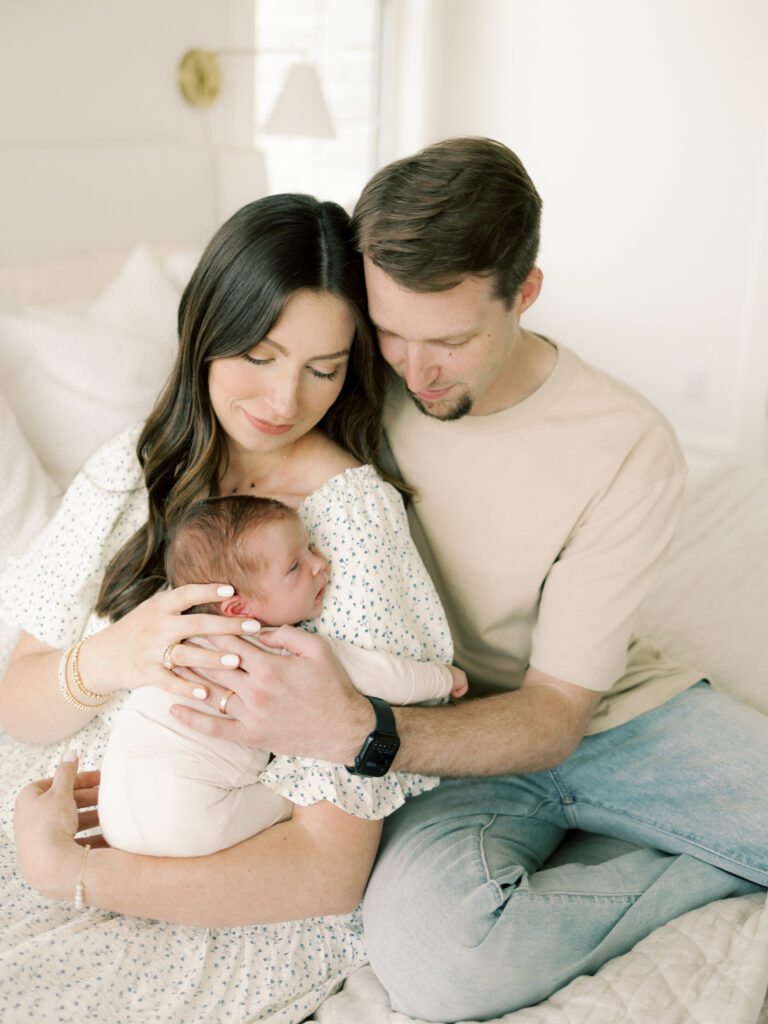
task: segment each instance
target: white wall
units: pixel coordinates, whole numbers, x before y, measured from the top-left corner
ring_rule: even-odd
[[[691,455],[730,455],[751,460],[765,455],[768,375],[768,4],[757,0],[645,0],[641,4],[603,0],[393,0],[404,44],[391,76],[401,87],[406,105],[385,136],[385,160],[442,137],[464,134],[490,135],[506,143],[521,156],[545,200],[541,261],[546,288],[525,324],[553,335],[642,390],[672,419]],[[402,84],[416,80],[424,87],[424,104],[414,105],[414,92]]]
[[[184,101],[176,85],[177,64],[185,51],[196,46],[212,49],[253,46],[253,0],[22,0],[1,0],[0,17],[0,263],[47,258],[105,247],[125,247],[140,241],[192,244],[204,242],[230,207],[264,192],[263,163],[248,149],[252,138],[252,68],[249,58],[230,59],[223,70],[222,92],[207,121]],[[204,143],[209,137],[222,144],[216,154]]]

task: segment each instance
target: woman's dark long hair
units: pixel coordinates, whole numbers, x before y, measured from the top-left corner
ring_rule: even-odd
[[[200,495],[218,495],[219,474],[227,458],[227,439],[214,414],[208,388],[209,367],[212,360],[246,354],[274,327],[288,299],[301,288],[327,292],[344,300],[353,317],[355,332],[346,378],[338,398],[318,425],[326,435],[361,461],[374,464],[386,479],[401,485],[380,468],[378,458],[386,369],[369,325],[361,256],[354,250],[349,217],[340,206],[304,195],[284,194],[262,198],[242,208],[221,227],[205,250],[181,298],[178,319],[179,346],[175,366],[140,435],[137,450],[148,492],[149,520],[115,555],[106,571],[95,610],[102,615],[117,620],[167,584],[163,561],[166,531]]]

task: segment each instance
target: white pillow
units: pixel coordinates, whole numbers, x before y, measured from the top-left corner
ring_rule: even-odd
[[[657,582],[642,607],[637,631],[652,637],[665,653],[699,669],[717,688],[736,695],[750,705],[768,713],[768,687],[765,683],[765,631],[768,609],[768,466],[725,464],[689,482],[681,521],[667,560]]]
[[[24,437],[7,402],[0,393],[0,479],[2,483],[0,490],[0,573],[6,567],[10,558],[20,555],[46,523],[53,512],[57,496],[57,488],[42,468],[34,452]],[[5,666],[18,637],[18,629],[0,621],[0,677],[4,671]]]
[[[83,309],[119,274],[126,260],[126,251],[109,249],[55,260],[13,264],[0,267],[0,304],[15,308],[26,305],[51,306]]]
[[[0,315],[0,369],[4,391],[25,436],[36,451],[44,468],[63,489],[96,448],[130,423],[146,417],[171,368],[176,350],[175,320],[180,290],[170,282],[150,251],[142,245],[132,253],[120,274],[80,317],[52,309],[29,308],[20,313]]]
[[[167,277],[181,293],[189,281],[197,265],[202,254],[201,250],[191,249],[179,250],[167,255],[163,261],[163,269]]]
[[[181,289],[169,278],[148,246],[140,245],[132,251],[119,276],[109,284],[88,309],[87,317],[96,323],[153,340],[164,345],[176,338],[177,312]]]

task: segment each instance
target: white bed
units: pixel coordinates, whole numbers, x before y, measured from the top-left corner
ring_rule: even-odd
[[[42,527],[67,483],[88,454],[122,426],[146,414],[173,357],[175,312],[180,290],[194,263],[195,253],[140,246],[129,253],[111,252],[56,263],[0,268],[0,570]],[[674,654],[704,669],[714,683],[768,714],[768,682],[764,665],[764,639],[768,608],[768,468],[725,464],[692,476],[684,516],[668,563],[641,613],[641,626]],[[579,978],[540,1006],[501,1017],[495,1024],[602,1024],[628,1022],[767,1024],[768,914],[763,895],[716,903],[680,918],[649,936],[628,954],[605,965],[594,977]],[[392,1011],[370,967],[354,973],[341,992],[327,1000],[311,1019],[322,1024],[412,1024],[411,1019]],[[0,671],[15,640],[15,633],[0,622]]]

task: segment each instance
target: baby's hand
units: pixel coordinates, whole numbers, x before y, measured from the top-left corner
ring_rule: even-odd
[[[468,680],[465,672],[454,666],[448,666],[454,681],[453,686],[450,692],[452,697],[458,698],[463,696],[467,693],[468,687]]]

